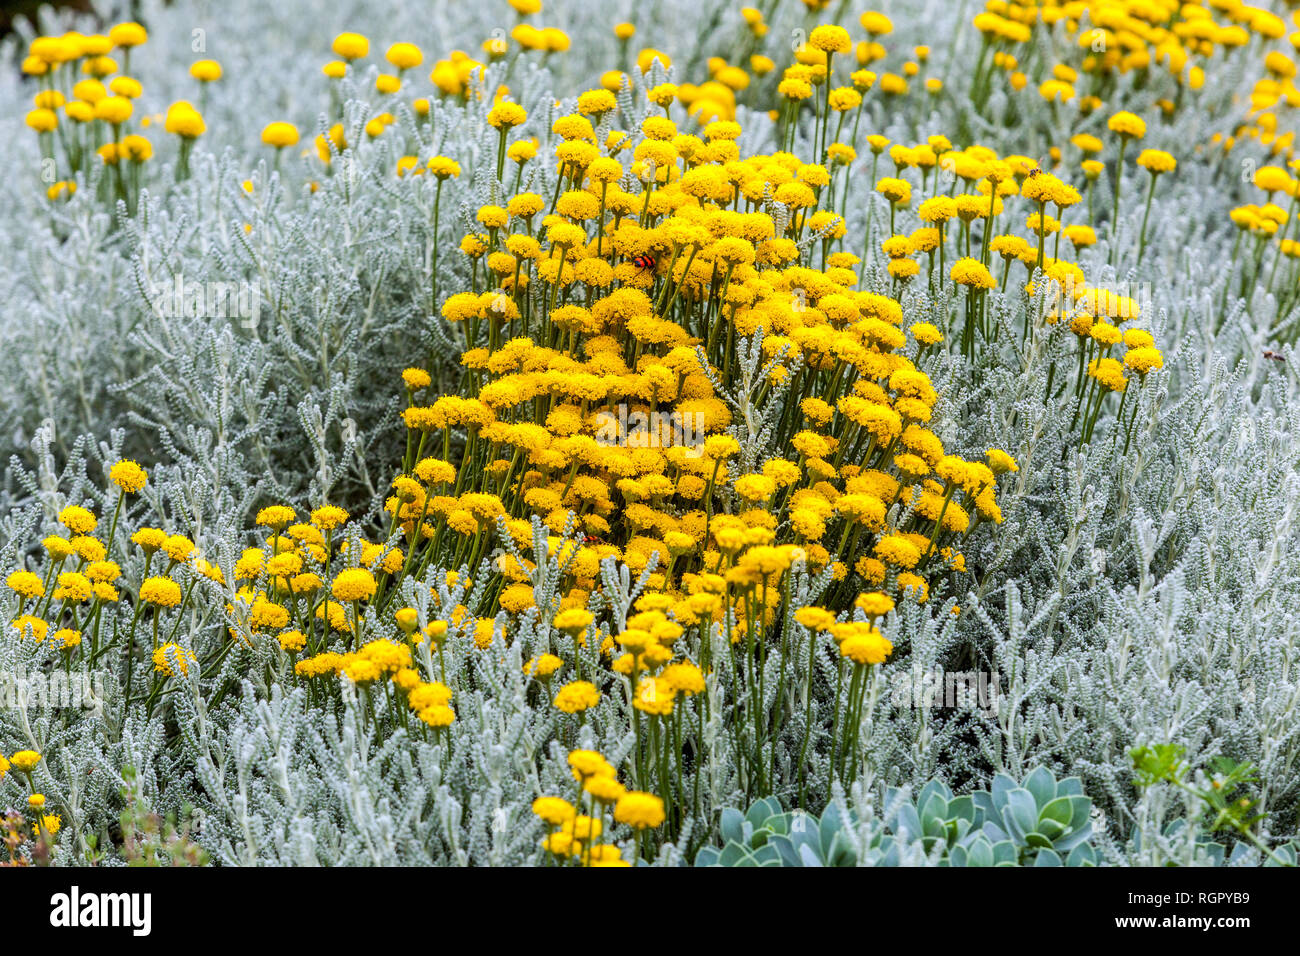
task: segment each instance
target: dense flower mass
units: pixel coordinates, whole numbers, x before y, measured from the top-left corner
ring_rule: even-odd
[[[90,681],[85,708],[56,708],[31,724],[1,714],[0,793],[10,859],[75,862],[148,798],[173,815],[203,808],[195,845],[227,862],[423,861],[592,866],[779,861],[1096,863],[1084,824],[1105,826],[1108,862],[1296,861],[1293,764],[1289,613],[1272,639],[1222,609],[1300,595],[1288,571],[1291,510],[1273,497],[1295,487],[1287,372],[1300,304],[1295,65],[1282,19],[1244,3],[998,1],[943,25],[806,1],[797,10],[705,0],[715,28],[687,37],[638,8],[634,22],[592,25],[538,0],[494,5],[514,27],[450,41],[333,24],[290,96],[250,97],[243,56],[223,64],[197,49],[170,86],[149,64],[161,31],[134,23],[32,39],[22,63],[28,144],[53,177],[33,199],[75,285],[82,260],[112,260],[113,290],[89,309],[137,295],[148,305],[97,348],[153,355],[145,367],[104,373],[101,401],[136,402],[94,440],[68,441],[42,417],[63,401],[46,378],[91,379],[96,361],[65,335],[69,360],[40,362],[39,416],[16,426],[35,470],[7,483],[0,546],[7,604],[0,667]],[[951,819],[989,779],[1014,771],[1051,812],[1004,828]],[[802,844],[773,820],[797,807],[857,834]],[[180,265],[191,227],[179,210],[222,221],[199,228],[203,288],[190,295]],[[1276,541],[1222,550],[1263,524],[1218,515],[1269,500]],[[1089,816],[1078,779],[1048,786],[1034,764],[1080,773],[1106,812]],[[1252,457],[1258,481],[1227,482],[1224,457]],[[226,285],[257,290],[249,316],[230,311]],[[38,307],[76,298],[47,276]],[[1213,840],[1201,832],[1200,800],[1217,813]],[[138,853],[139,835],[124,835],[111,859]],[[154,760],[140,787],[123,760]],[[1160,827],[1175,792],[1187,818]]]

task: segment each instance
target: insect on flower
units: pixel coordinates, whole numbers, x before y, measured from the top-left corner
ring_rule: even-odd
[[[1050,165],[1050,157],[1044,156],[1036,164],[1029,166],[1026,164],[1021,164],[1026,170],[1027,178],[1033,179],[1043,172],[1043,167]]]
[[[641,271],[653,271],[657,262],[654,257],[647,255],[638,255],[632,260],[634,265]]]
[[[1283,354],[1270,350],[1263,350],[1263,358],[1270,359],[1281,362],[1285,362],[1286,360]]]

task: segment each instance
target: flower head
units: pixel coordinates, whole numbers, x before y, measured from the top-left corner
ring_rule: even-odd
[[[553,701],[554,706],[565,713],[576,713],[593,707],[600,701],[600,693],[593,683],[586,681],[574,681],[560,688]]]
[[[356,601],[367,600],[374,596],[378,587],[373,575],[370,571],[363,568],[350,568],[340,572],[333,581],[331,590],[334,597],[341,601]]]
[[[666,819],[662,799],[656,795],[637,791],[629,791],[617,800],[614,816],[616,821],[630,826],[638,830],[657,827]]]
[[[1154,175],[1158,175],[1162,173],[1172,172],[1177,167],[1177,161],[1171,154],[1165,151],[1156,149],[1148,149],[1141,151],[1136,162]]]
[[[13,754],[10,759],[10,763],[15,770],[25,773],[31,773],[36,767],[42,759],[42,755],[38,752],[30,750],[22,750]]]
[[[17,570],[9,574],[5,580],[7,586],[22,597],[27,598],[38,598],[43,596],[45,592],[44,582],[40,575],[24,570]]]
[[[1126,139],[1130,138],[1139,139],[1145,136],[1146,128],[1145,121],[1133,113],[1126,111],[1120,111],[1109,118],[1107,124],[1109,129]]]
[[[180,604],[182,597],[181,587],[169,578],[160,576],[154,576],[145,580],[141,585],[139,595],[141,600],[159,607],[172,607]]]
[[[350,61],[366,57],[369,51],[369,40],[361,34],[350,32],[345,32],[337,35],[332,43],[332,49],[335,54],[344,59]]]
[[[281,149],[295,145],[299,142],[299,131],[294,124],[281,121],[269,123],[263,130],[261,136],[262,142],[277,149]]]

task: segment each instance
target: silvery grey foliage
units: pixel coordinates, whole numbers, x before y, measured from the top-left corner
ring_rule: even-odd
[[[1166,355],[1165,370],[1135,390],[1137,417],[1130,448],[1109,406],[1090,444],[1081,447],[1068,402],[1047,400],[1049,376],[1071,374],[1065,328],[1039,325],[1021,340],[1026,301],[994,293],[991,304],[1005,346],[1000,360],[949,358],[927,367],[943,397],[935,412],[945,444],[972,454],[1002,446],[1019,460],[996,533],[971,536],[966,574],[892,616],[885,630],[897,654],[876,670],[861,779],[832,803],[883,820],[891,787],[919,794],[935,779],[958,795],[989,788],[995,774],[1077,776],[1095,809],[1092,845],[1109,864],[1261,862],[1251,848],[1216,857],[1190,803],[1169,788],[1134,789],[1128,749],[1174,741],[1200,775],[1221,755],[1257,767],[1261,842],[1278,847],[1295,837],[1300,804],[1297,644],[1300,639],[1300,388],[1291,347],[1300,315],[1246,276],[1227,211],[1254,197],[1238,163],[1264,163],[1261,148],[1188,155],[1187,146],[1232,129],[1231,103],[1250,83],[1237,61],[1204,92],[1207,106],[1152,125],[1144,144],[1177,152],[1181,167],[1156,190],[1145,257],[1132,261],[1142,212],[1135,202],[1078,257],[1092,283],[1141,289],[1145,323]],[[196,146],[191,180],[172,186],[167,150],[134,219],[96,206],[91,183],[68,205],[49,206],[20,116],[31,91],[12,70],[0,71],[0,127],[14,146],[0,154],[0,218],[11,254],[0,258],[1,454],[8,463],[0,493],[0,568],[20,567],[67,502],[106,510],[104,469],[120,457],[138,457],[152,471],[149,489],[123,513],[119,536],[159,520],[189,537],[230,578],[254,510],[270,501],[347,503],[369,532],[400,452],[398,371],[426,363],[443,389],[455,389],[460,342],[431,302],[433,178],[395,178],[399,156],[453,155],[466,173],[444,187],[439,228],[439,299],[466,283],[469,267],[454,251],[474,207],[503,190],[492,171],[496,135],[482,123],[490,101],[435,101],[428,123],[399,108],[396,131],[370,142],[362,127],[380,109],[372,70],[336,88],[352,150],[327,173],[315,159],[286,156],[278,171],[257,136],[266,121],[291,118],[309,140],[328,126],[320,65],[337,30],[358,29],[381,43],[410,38],[432,54],[471,49],[514,22],[503,4],[142,3],[153,39],[133,66],[154,106],[194,93],[186,73],[196,29],[227,72],[203,104],[209,132]],[[28,746],[59,755],[38,769],[38,784],[61,799],[75,861],[92,855],[83,834],[110,833],[118,816],[123,768],[134,767],[155,810],[194,816],[197,838],[218,862],[233,864],[539,863],[532,798],[572,787],[564,756],[571,746],[627,755],[626,701],[604,700],[579,729],[553,709],[524,706],[541,691],[522,674],[523,661],[572,640],[534,613],[487,653],[469,654],[467,631],[448,642],[446,666],[464,680],[451,730],[436,737],[419,727],[379,729],[355,700],[330,708],[269,678],[286,664],[277,648],[239,649],[212,674],[190,674],[159,713],[124,705],[126,674],[106,666],[75,708],[0,708],[0,749]],[[972,111],[962,66],[979,37],[957,27],[944,0],[899,4],[893,44],[930,43],[945,66],[945,89],[925,119],[872,99],[863,127],[907,143],[936,133],[1034,157],[1105,120],[1039,104],[1031,115],[996,92],[985,120]],[[555,97],[590,88],[617,59],[612,15],[698,25],[670,75],[690,80],[712,52],[737,57],[736,10],[721,2],[619,2],[595,19],[575,0],[546,5],[574,42],[565,56],[492,65],[487,89],[505,81],[532,117],[522,133],[547,138]],[[707,806],[745,806],[752,782],[733,755],[717,698],[702,729]],[[235,283],[257,292],[257,315],[173,315],[159,300],[181,283]],[[888,209],[871,188],[867,157],[849,182],[845,250],[874,253],[887,235]],[[804,780],[830,779],[828,758],[814,745],[800,766],[801,715],[770,746],[782,802],[791,809]],[[177,629],[185,648],[216,647],[240,616],[207,581],[193,582],[204,600]],[[749,392],[731,396],[746,456],[767,457],[777,393],[760,406]],[[917,688],[928,674],[996,677],[979,706],[938,706]],[[430,586],[448,609],[487,579],[483,569],[465,568],[454,585],[440,568],[404,597],[431,621]],[[824,715],[834,706],[834,660],[796,628],[789,659],[813,662],[813,710]],[[0,642],[0,672],[33,674],[54,662],[50,646]],[[917,281],[902,296],[908,321],[947,316],[955,305]],[[603,571],[607,594],[630,605],[639,579],[611,562]],[[776,149],[769,129],[741,112],[745,151]],[[1158,83],[1121,92],[1127,108],[1148,112],[1168,90]],[[681,864],[709,835],[686,831],[658,862]],[[789,33],[815,23],[789,4],[771,27]],[[801,574],[795,588],[811,604],[831,582]],[[761,381],[759,342],[739,346]],[[1123,193],[1138,196],[1145,182],[1133,167]],[[861,285],[891,292],[881,267]],[[10,778],[0,783],[0,805],[20,796]],[[371,634],[396,633],[391,621],[371,617]],[[540,168],[526,174],[539,190],[552,181]]]

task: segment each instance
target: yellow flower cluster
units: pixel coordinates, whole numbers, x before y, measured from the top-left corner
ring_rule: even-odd
[[[194,141],[207,130],[201,112],[185,99],[172,102],[164,115],[137,115],[136,103],[143,97],[143,85],[130,74],[131,51],[147,42],[147,30],[136,22],[113,25],[107,34],[86,35],[72,30],[59,36],[38,36],[32,40],[22,64],[23,73],[36,78],[39,89],[25,123],[40,136],[43,158],[54,162],[65,176],[47,189],[50,200],[68,199],[76,192],[75,176],[86,173],[93,158],[111,168],[111,175],[102,178],[99,199],[109,202],[124,201],[134,214],[142,183],[142,166],[154,156],[154,145],[146,136],[131,130],[134,119],[142,130],[160,121],[165,131],[178,137],[177,179],[188,176],[188,157]],[[216,60],[204,59],[193,62],[190,73],[200,86],[218,81],[223,71]]]
[[[52,634],[53,644],[70,662],[81,652],[84,638],[89,638],[91,659],[100,653],[104,610],[121,600],[122,567],[109,557],[117,536],[117,525],[126,495],[140,492],[147,482],[147,474],[135,461],[123,460],[111,465],[108,482],[118,489],[114,511],[103,537],[100,519],[87,507],[69,504],[56,515],[67,534],[50,534],[41,541],[47,558],[43,573],[20,568],[7,573],[3,583],[18,599],[9,625],[21,640],[30,636],[39,644]],[[142,527],[129,539],[145,556],[144,573],[135,589],[136,621],[149,609],[154,634],[153,659],[158,671],[171,674],[157,636],[161,614],[172,609],[183,610],[197,581],[224,582],[221,570],[200,557],[193,542],[182,534],[169,534],[158,528]]]
[[[569,755],[568,761],[574,778],[581,787],[579,807],[558,796],[541,796],[533,801],[533,813],[547,826],[548,832],[541,845],[558,862],[566,862],[584,866],[630,866],[619,847],[612,843],[599,842],[613,824],[624,824],[635,834],[660,826],[666,818],[663,800],[654,794],[628,789],[618,781],[616,769],[598,752],[587,750],[574,750]]]
[[[1216,59],[1226,60],[1257,41],[1263,46],[1287,35],[1286,22],[1266,8],[1237,2],[1181,3],[1170,0],[1033,0],[1012,4],[990,0],[972,23],[983,36],[988,64],[1005,75],[1013,91],[1025,89],[1032,80],[1023,70],[1016,48],[1026,49],[1025,61],[1051,71],[1038,77],[1037,93],[1050,103],[1076,102],[1085,115],[1101,107],[1125,75],[1160,70],[1185,89],[1201,90]],[[1237,135],[1249,135],[1269,145],[1282,138],[1288,145],[1295,131],[1277,136],[1275,117],[1263,113],[1282,103],[1294,106],[1300,99],[1294,85],[1295,65],[1284,53],[1274,50],[1259,54],[1261,70],[1249,103],[1255,119]],[[1043,43],[1056,55],[1045,60],[1029,54],[1030,43]],[[1145,128],[1140,122],[1128,125],[1128,134],[1140,139]],[[1178,107],[1173,100],[1161,100],[1158,105],[1168,114]]]
[[[419,719],[432,728],[446,727],[456,719],[450,704],[453,692],[443,682],[425,681],[414,666],[410,647],[383,638],[363,644],[357,651],[348,653],[324,652],[296,662],[294,669],[296,675],[310,679],[326,676],[343,677],[355,685],[367,685],[385,681],[406,696],[407,706]],[[301,633],[291,632],[301,638]]]
[[[735,602],[766,578],[773,587],[795,560],[849,574],[844,558],[871,553],[877,537],[895,531],[917,554],[908,564],[855,558],[856,570],[878,586],[894,571],[939,567],[938,537],[969,531],[968,512],[998,522],[994,475],[984,464],[954,459],[928,427],[937,393],[908,355],[902,310],[896,299],[856,290],[855,257],[839,253],[820,270],[805,264],[800,242],[813,230],[826,169],[785,154],[738,157],[732,125],[710,124],[703,139],[674,133],[667,118],[649,119],[631,158],[633,173],[658,170],[640,197],[620,189],[624,163],[591,143],[589,125],[577,115],[555,121],[574,135],[555,148],[565,179],[552,212],[535,223],[539,203],[518,212],[480,210],[489,232],[481,253],[498,289],[453,294],[441,311],[472,345],[461,358],[475,387],[472,397],[440,396],[403,414],[416,442],[389,506],[416,548],[415,529],[441,543],[458,538],[457,557],[472,560],[485,553],[498,517],[520,548],[532,545],[526,516],[537,515],[558,535],[574,515],[590,542],[575,548],[568,570],[575,591],[591,592],[602,557],[617,556],[639,571],[652,560],[678,574],[652,574],[679,620],[724,619],[729,587]],[[713,383],[733,381],[736,337],[763,335],[767,389],[788,383],[800,397],[781,431],[782,454],[743,468],[731,409]],[[907,528],[885,528],[885,514],[897,501],[917,506]],[[768,192],[794,212],[781,231],[764,201]],[[453,433],[469,436],[459,471],[448,464]],[[698,600],[710,575],[723,582],[716,601]],[[544,289],[540,311],[524,291],[535,283]],[[506,566],[506,577],[522,583],[530,568]],[[441,448],[442,458],[422,458],[429,444]],[[922,592],[923,579],[912,573],[904,582]]]

